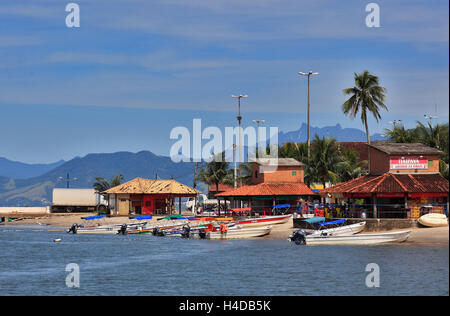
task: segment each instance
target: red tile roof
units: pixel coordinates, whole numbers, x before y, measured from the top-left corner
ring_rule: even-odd
[[[291,195],[314,195],[311,189],[303,183],[262,183],[255,185],[249,185],[234,189],[221,193],[214,195],[217,197],[240,196],[268,196]]]
[[[325,189],[320,191],[321,194],[330,193],[330,194],[337,193],[343,194],[346,193],[406,193],[449,193],[449,181],[439,174],[398,174],[386,173],[378,176],[374,175],[368,175],[351,180]]]

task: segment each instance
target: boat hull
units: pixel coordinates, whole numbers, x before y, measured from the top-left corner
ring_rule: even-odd
[[[411,229],[407,231],[393,232],[386,233],[368,234],[362,234],[346,236],[306,236],[306,244],[309,245],[367,245],[397,242],[399,243],[407,240],[411,233]]]
[[[244,228],[228,230],[228,232],[224,234],[217,232],[208,232],[206,235],[206,239],[241,239],[261,237],[270,234],[272,227],[270,226],[263,226],[265,227]]]
[[[249,227],[254,227],[265,226],[269,225],[282,224],[288,222],[292,217],[292,215],[283,215],[279,216],[270,216],[258,218],[241,220],[236,222],[237,225],[242,225],[244,228]]]
[[[448,226],[448,218],[443,214],[434,214],[430,213],[432,214],[428,214],[421,216],[418,220],[418,222],[422,225],[428,227],[439,227]]]
[[[358,233],[364,230],[366,223],[367,222],[362,222],[354,224],[348,225],[347,225],[339,227],[327,229],[313,231],[310,235],[311,236],[319,236],[323,235],[330,236],[338,236],[353,235]]]

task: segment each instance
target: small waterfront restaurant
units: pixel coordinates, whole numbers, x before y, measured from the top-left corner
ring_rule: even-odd
[[[103,192],[109,202],[110,210],[111,215],[117,216],[121,215],[125,216],[142,214],[143,215],[156,215],[171,214],[176,212],[175,205],[176,198],[178,200],[178,211],[181,215],[181,198],[188,197],[196,197],[200,191],[178,182],[174,180],[155,180],[140,178],[135,179],[112,188]]]
[[[377,142],[369,146],[370,155],[369,174],[319,191],[321,196],[327,198],[330,202],[340,204],[345,201],[351,206],[350,217],[360,217],[363,211],[368,218],[417,218],[429,212],[442,213],[447,214],[449,206],[448,196],[449,192],[449,181],[439,173],[439,158],[443,151],[418,143],[397,143]]]
[[[252,169],[251,184],[235,188],[214,195],[220,200],[241,201],[243,207],[250,208],[256,212],[266,212],[272,210],[273,206],[277,204],[289,204],[293,206],[298,205],[300,199],[307,199],[308,196],[315,195],[312,191],[304,182],[304,164],[292,158],[259,158],[252,161]]]

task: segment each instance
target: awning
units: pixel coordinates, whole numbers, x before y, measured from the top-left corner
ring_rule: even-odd
[[[347,220],[345,219],[341,219],[339,220],[338,220],[326,222],[316,223],[319,225],[324,226],[336,224],[340,224],[345,222]]]
[[[91,220],[100,219],[106,217],[106,215],[99,215],[95,216],[91,216],[85,217],[81,217],[81,219],[87,220]]]
[[[325,221],[325,217],[311,217],[313,218],[309,218],[302,221],[307,223],[311,224],[314,224],[319,223]]]

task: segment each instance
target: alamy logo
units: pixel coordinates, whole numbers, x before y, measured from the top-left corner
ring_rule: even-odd
[[[72,28],[74,27],[79,28],[80,26],[80,8],[78,4],[74,3],[70,3],[66,5],[65,11],[70,13],[66,16],[65,24],[66,23],[67,28]]]
[[[380,286],[380,269],[378,264],[374,263],[368,263],[365,269],[366,272],[370,272],[366,277],[365,281],[366,285],[369,289],[374,287],[379,288]]]
[[[225,161],[230,162],[234,161],[241,162],[246,161],[243,157],[244,147],[244,142],[248,152],[246,155],[250,161],[256,157],[256,151],[258,151],[258,158],[278,158],[278,127],[270,127],[268,138],[266,128],[260,127],[257,129],[251,126],[245,128],[239,127],[225,127],[225,134],[223,140],[223,134],[221,129],[217,127],[211,126],[202,129],[201,119],[193,119],[192,136],[189,128],[180,126],[171,129],[170,140],[178,140],[170,147],[170,157],[173,162],[188,162],[192,161],[197,162],[203,161],[210,162],[213,160],[217,162],[223,161],[221,153],[224,153]],[[208,141],[203,144],[204,139]],[[266,148],[270,148],[269,153]]]
[[[66,277],[66,286],[70,288],[79,288],[80,286],[80,269],[78,264],[74,263],[69,263],[68,265],[67,263],[65,270],[66,272],[70,272]]]
[[[376,3],[370,3],[366,5],[365,11],[370,13],[366,16],[366,26],[370,28],[375,27],[380,27],[380,8],[378,4]]]

